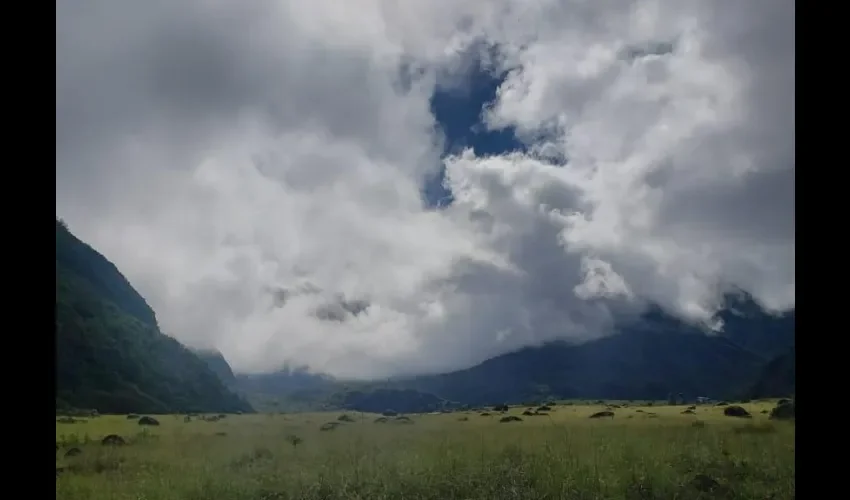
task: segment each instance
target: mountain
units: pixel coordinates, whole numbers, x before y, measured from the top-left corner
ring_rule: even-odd
[[[442,398],[474,405],[523,402],[552,398],[581,399],[666,399],[670,393],[682,393],[691,398],[698,396],[727,397],[735,393],[742,382],[753,378],[762,364],[761,358],[720,337],[664,331],[638,331],[618,334],[595,341],[577,345],[560,342],[525,349],[489,360],[470,369],[438,376],[417,378],[406,383],[409,387],[438,395]]]
[[[494,358],[469,369],[443,375],[416,378],[403,382],[404,386],[437,395],[443,399],[478,405],[544,399],[550,397],[577,399],[666,399],[670,393],[693,397],[731,398],[742,393],[751,381],[756,379],[774,353],[787,351],[794,341],[794,313],[777,316],[767,314],[748,297],[739,297],[732,308],[727,309],[724,332],[710,334],[667,315],[658,309],[652,309],[638,321],[621,327],[617,334],[580,344],[556,342],[537,347],[530,347]]]
[[[56,409],[82,408],[95,409],[103,413],[131,413],[220,412],[253,411],[248,403],[229,390],[201,357],[160,331],[153,310],[111,262],[72,234],[62,222],[56,221],[56,331]]]
[[[218,376],[218,377],[226,386],[231,387],[236,383],[236,378],[231,367],[221,353],[216,350],[198,350],[194,353],[206,363],[209,369]]]
[[[778,315],[772,315],[765,312],[748,294],[739,293],[734,295],[727,296],[726,306],[719,316],[723,323],[723,331],[719,334],[742,347],[768,359],[774,358],[788,351],[789,347],[795,344],[795,310]]]
[[[724,312],[725,331],[716,334],[708,333],[677,320],[657,308],[650,309],[638,322],[622,326],[617,334],[580,344],[553,342],[498,356],[470,368],[449,373],[369,383],[340,381],[315,375],[286,372],[270,375],[256,375],[249,384],[239,375],[240,388],[253,395],[262,392],[264,399],[286,407],[296,398],[299,408],[346,408],[363,411],[431,411],[447,404],[485,405],[537,401],[553,398],[576,399],[666,399],[670,393],[694,397],[733,398],[746,393],[753,381],[760,377],[775,353],[794,348],[794,313],[778,316],[769,315],[746,299],[736,299],[735,309]]]
[[[749,392],[749,397],[754,398],[785,397],[789,397],[795,393],[796,383],[796,359],[795,347],[794,346],[777,356],[765,365]]]
[[[287,408],[294,394],[299,394],[300,410],[310,403],[313,409],[341,408],[373,412],[388,409],[410,413],[433,411],[447,405],[466,405],[475,406],[540,402],[551,399],[666,400],[670,393],[681,393],[690,399],[700,396],[730,398],[742,393],[742,388],[757,377],[765,362],[764,358],[720,336],[710,336],[698,331],[649,328],[630,330],[611,336],[580,344],[553,342],[540,346],[526,348],[490,359],[470,368],[445,374],[422,376],[371,383],[338,381],[327,381],[322,387],[267,386],[263,395],[268,401],[273,393],[279,397],[279,404]],[[257,395],[256,388],[240,382],[240,387],[253,396]]]
[[[285,367],[277,372],[261,374],[237,374],[234,386],[242,393],[247,394],[255,407],[273,411],[281,410],[292,411],[309,411],[325,409],[334,409],[342,407],[337,402],[347,390],[348,385],[323,374],[314,374],[302,368]]]
[[[276,372],[267,374],[241,374],[236,377],[238,386],[248,392],[272,394],[302,390],[315,390],[320,389],[336,382],[333,378],[326,375],[313,373],[303,368],[293,368],[288,366]]]
[[[452,405],[452,403],[430,393],[409,389],[380,389],[362,391],[358,390],[347,391],[335,395],[335,399],[330,400],[334,407],[364,412],[381,413],[387,411],[392,411],[404,413],[419,413],[435,411]]]

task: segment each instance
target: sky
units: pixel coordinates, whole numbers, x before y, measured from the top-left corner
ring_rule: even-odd
[[[498,354],[556,339],[579,341],[602,337],[654,304],[681,320],[715,330],[724,292],[743,289],[768,311],[785,311],[795,306],[794,3],[789,0],[310,0],[149,0],[70,0],[56,4],[56,211],[75,234],[112,260],[154,309],[162,330],[192,347],[219,349],[237,372],[270,372],[287,363],[338,376],[364,378],[439,372],[467,367]]]

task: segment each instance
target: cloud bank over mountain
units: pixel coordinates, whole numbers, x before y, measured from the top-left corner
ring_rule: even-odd
[[[192,346],[219,348],[237,371],[277,370],[285,361],[342,376],[371,377],[458,369],[515,348],[557,338],[582,340],[609,334],[614,320],[638,313],[650,302],[685,320],[716,327],[714,316],[724,292],[741,288],[771,311],[795,307],[794,178],[794,2],[787,0],[651,0],[617,1],[549,0],[362,0],[132,1],[74,0],[57,4],[57,212],[76,233],[110,258],[152,305],[164,330]],[[472,62],[504,77],[494,101],[482,111],[482,128],[512,128],[525,148],[482,157],[469,150],[443,157],[445,138],[429,106],[435,91],[464,87]],[[443,169],[454,202],[436,210],[422,201],[422,183]]]

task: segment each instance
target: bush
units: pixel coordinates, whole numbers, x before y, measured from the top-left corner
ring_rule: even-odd
[[[747,410],[740,406],[734,405],[725,407],[723,412],[725,416],[743,418],[751,418],[751,414]]]

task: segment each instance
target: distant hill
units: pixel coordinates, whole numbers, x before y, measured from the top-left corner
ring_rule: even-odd
[[[777,356],[764,366],[750,390],[748,397],[753,398],[788,397],[795,393],[796,385],[796,359],[795,347],[793,346],[784,353]]]
[[[726,319],[726,329],[719,335],[707,334],[653,308],[638,322],[622,326],[617,334],[581,344],[554,342],[538,347],[531,347],[491,359],[469,369],[442,375],[417,378],[403,382],[404,386],[438,395],[444,399],[471,404],[490,404],[556,397],[574,399],[666,399],[670,393],[681,393],[687,397],[705,396],[717,398],[730,398],[740,394],[758,375],[775,352],[787,350],[794,340],[794,315],[773,316],[766,314],[746,296],[735,301],[734,319]]]
[[[761,358],[719,337],[669,332],[629,332],[578,345],[572,345],[561,342],[525,349],[489,360],[470,369],[438,376],[422,377],[405,382],[406,386],[438,395],[442,398],[475,405],[519,402],[554,398],[577,399],[666,399],[670,393],[681,393],[692,398],[699,396],[726,397],[735,393],[744,381],[751,380],[762,364]]]
[[[174,339],[160,332],[154,312],[112,263],[96,251],[70,233],[63,223],[56,220],[56,409],[77,408],[96,409],[103,413],[233,412],[253,410],[248,403],[229,390],[201,358]]]
[[[658,330],[634,330],[574,346],[565,342],[553,342],[537,347],[530,347],[490,359],[468,369],[442,374],[368,383],[329,381],[322,386],[302,387],[267,386],[263,394],[269,400],[274,393],[280,397],[284,408],[294,393],[300,394],[300,409],[311,402],[314,408],[347,408],[362,411],[381,411],[388,409],[405,412],[424,412],[436,410],[449,401],[456,405],[491,405],[504,403],[515,404],[552,399],[581,399],[664,400],[671,393],[682,393],[691,398],[698,396],[726,398],[741,394],[742,388],[756,378],[765,362],[763,358],[719,336],[708,336],[702,333]],[[257,389],[242,382],[239,386],[249,394],[257,395]]]
[[[364,412],[379,413],[390,410],[403,413],[415,413],[430,412],[451,406],[451,403],[433,394],[410,389],[388,389],[380,388],[373,390],[355,390],[343,392],[337,395],[336,406],[341,408]]]
[[[340,398],[345,397],[339,393],[345,393],[348,385],[325,375],[311,373],[305,369],[286,367],[276,372],[264,374],[236,374],[236,380],[234,386],[242,393],[246,394],[256,408],[269,411],[312,411],[326,409],[336,409],[341,407],[338,403]]]
[[[272,394],[302,390],[311,390],[320,389],[336,382],[332,377],[326,375],[313,373],[301,368],[285,367],[277,372],[265,374],[243,374],[237,375],[237,382],[239,387],[247,392]]]
[[[794,315],[770,316],[745,297],[732,300],[730,309],[724,312],[725,330],[719,334],[707,334],[653,308],[637,323],[623,326],[618,334],[580,344],[557,342],[523,349],[493,358],[470,368],[449,373],[368,383],[340,381],[318,375],[288,371],[267,375],[254,375],[250,381],[239,375],[239,387],[253,396],[262,393],[263,399],[284,408],[294,403],[298,409],[347,408],[365,411],[431,411],[445,404],[481,405],[538,401],[554,398],[575,399],[607,399],[664,400],[672,393],[690,397],[736,398],[746,393],[777,352],[786,352],[794,342]]]

